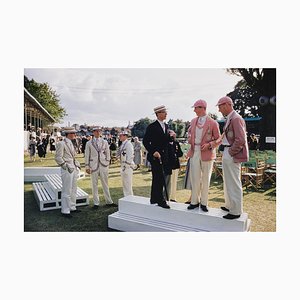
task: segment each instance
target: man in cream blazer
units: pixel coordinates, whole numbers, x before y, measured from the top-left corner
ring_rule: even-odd
[[[124,196],[133,195],[132,184],[133,171],[134,165],[133,160],[134,154],[134,149],[132,144],[128,139],[128,132],[124,131],[120,133],[119,138],[122,143],[118,151],[119,157],[120,157],[121,169],[121,176],[122,180],[123,192]]]
[[[62,189],[61,202],[61,212],[64,217],[71,218],[72,216],[69,212],[79,212],[79,210],[76,210],[76,200],[77,184],[78,172],[80,168],[80,164],[75,158],[76,153],[72,141],[75,137],[76,130],[72,127],[66,127],[64,131],[66,138],[58,143],[56,148],[55,159],[56,163],[61,167]]]
[[[93,208],[95,209],[99,208],[100,200],[99,202],[98,183],[98,177],[100,177],[101,182],[105,200],[107,206],[118,206],[114,204],[111,198],[108,185],[108,180],[110,157],[110,152],[108,142],[101,137],[101,130],[99,127],[95,127],[92,129],[94,137],[86,143],[85,154],[85,164],[86,172],[91,175],[91,179],[93,198],[94,204]]]
[[[197,100],[192,107],[193,107],[197,117],[192,120],[188,132],[188,141],[191,146],[187,154],[190,159],[190,177],[192,190],[191,203],[187,208],[191,210],[200,206],[203,212],[207,212],[208,198],[208,194],[214,159],[216,158],[216,153],[215,149],[218,145],[216,141],[220,136],[219,126],[217,122],[208,116],[206,113],[207,102],[203,100]]]
[[[242,205],[243,193],[241,179],[241,163],[248,161],[249,155],[245,122],[242,118],[233,108],[233,100],[227,96],[219,99],[217,106],[222,114],[227,117],[222,136],[222,145],[224,146],[224,150],[222,158],[223,172],[224,188],[225,206],[220,208],[229,213],[222,218],[229,219],[234,219],[239,218],[243,211]]]

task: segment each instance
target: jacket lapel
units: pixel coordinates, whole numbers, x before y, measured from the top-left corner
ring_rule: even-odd
[[[210,121],[208,115],[205,122],[205,123],[203,127],[202,137],[201,138],[201,142],[202,142],[207,132],[210,127]]]

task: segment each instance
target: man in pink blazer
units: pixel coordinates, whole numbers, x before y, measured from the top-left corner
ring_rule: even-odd
[[[229,213],[222,218],[229,219],[234,219],[239,218],[242,213],[242,205],[243,193],[241,179],[241,162],[245,162],[248,161],[249,155],[245,122],[242,118],[233,108],[233,103],[230,97],[228,96],[220,98],[217,104],[220,112],[227,118],[223,131],[222,146],[223,144],[224,148],[222,159],[223,171],[224,188],[225,206],[220,208]]]
[[[190,175],[192,191],[191,200],[191,204],[186,208],[193,209],[200,206],[203,212],[207,212],[208,198],[208,193],[211,175],[212,174],[213,162],[216,157],[215,149],[218,145],[216,141],[220,136],[219,126],[217,122],[208,116],[206,113],[207,102],[203,100],[197,100],[192,107],[193,107],[197,117],[192,120],[188,132],[188,141],[191,146],[188,152],[187,156],[190,157]]]

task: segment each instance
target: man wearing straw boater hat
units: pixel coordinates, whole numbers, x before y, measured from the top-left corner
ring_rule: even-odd
[[[98,177],[100,177],[101,182],[105,200],[107,206],[117,206],[112,200],[110,195],[108,183],[109,166],[110,160],[110,152],[108,142],[101,137],[101,131],[100,127],[95,127],[92,129],[94,137],[86,143],[85,154],[85,164],[86,172],[91,175],[91,182],[92,186],[93,200],[94,204],[93,209],[99,208],[100,200],[99,202],[98,183]]]
[[[123,131],[119,134],[119,138],[122,143],[120,147],[118,152],[120,156],[121,170],[121,174],[123,190],[123,193],[125,197],[129,195],[133,195],[132,184],[133,171],[134,165],[133,161],[134,151],[132,143],[128,140],[129,134],[127,131]]]
[[[227,96],[220,98],[217,104],[219,110],[226,118],[226,122],[223,129],[222,139],[221,141],[224,149],[222,157],[224,188],[225,206],[221,207],[221,209],[229,213],[222,218],[229,219],[234,219],[239,218],[243,211],[243,207],[242,203],[243,197],[243,193],[241,179],[241,163],[248,161],[249,154],[247,141],[245,121],[242,118],[233,108],[233,102],[231,98]]]
[[[79,212],[79,210],[76,210],[76,202],[77,184],[78,172],[80,168],[80,164],[75,158],[76,151],[75,150],[72,141],[75,137],[75,133],[77,132],[73,126],[64,128],[65,139],[58,143],[55,155],[55,160],[61,168],[62,187],[61,204],[61,212],[64,217],[70,218],[72,217],[71,212]]]
[[[190,159],[190,175],[192,195],[191,196],[191,203],[186,209],[194,209],[200,206],[202,211],[207,212],[209,186],[211,177],[214,159],[216,158],[216,153],[215,149],[219,144],[215,141],[220,138],[220,133],[218,123],[207,115],[206,111],[207,105],[206,101],[199,99],[194,103],[193,107],[197,117],[191,120],[191,125],[188,130],[188,141],[191,146],[187,155]]]
[[[170,176],[172,172],[172,167],[170,163],[169,158],[168,148],[171,138],[169,134],[168,125],[164,121],[167,116],[167,111],[164,105],[162,105],[154,108],[154,113],[156,114],[157,120],[148,126],[143,140],[143,144],[148,152],[147,157],[148,161],[151,163],[152,175],[152,180],[151,193],[150,204],[156,204],[163,208],[169,209],[170,207],[167,203],[163,193],[164,189],[167,196],[167,187],[170,181]]]

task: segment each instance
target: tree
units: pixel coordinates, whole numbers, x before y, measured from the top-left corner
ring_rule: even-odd
[[[185,132],[186,128],[186,125],[184,121],[179,119],[175,120],[170,119],[168,122],[168,127],[176,133],[176,137],[179,138],[184,137]]]
[[[266,143],[266,137],[276,137],[276,68],[256,68],[242,69],[232,68],[227,70],[228,73],[237,75],[243,78],[235,87],[234,91],[228,94],[234,100],[235,108],[243,117],[249,117],[258,116],[262,117],[261,123],[260,142],[260,149],[270,149],[275,150],[275,144]]]
[[[40,104],[55,118],[56,122],[61,122],[64,116],[66,116],[66,110],[60,105],[60,101],[59,96],[56,92],[56,91],[51,88],[48,83],[39,83],[37,82],[33,79],[29,80],[25,75],[24,77],[24,86],[28,91],[31,95],[33,95]]]
[[[136,136],[140,138],[143,138],[147,127],[153,121],[148,118],[143,118],[135,122],[131,130],[131,132],[132,136]]]
[[[234,103],[234,107],[235,109],[243,118],[248,117],[257,117],[259,108],[258,105],[259,96],[257,91],[247,85],[247,84],[244,80],[240,80],[235,86],[233,91],[227,94],[227,95],[233,99]]]

